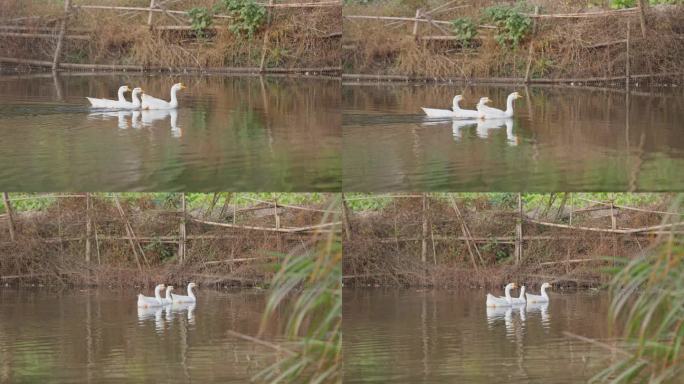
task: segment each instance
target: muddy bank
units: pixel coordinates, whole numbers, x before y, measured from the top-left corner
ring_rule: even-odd
[[[569,200],[559,195],[552,206],[523,207],[522,221],[515,201],[506,202],[502,205],[483,198],[471,200],[455,199],[459,214],[450,199],[437,195],[428,195],[423,206],[423,198],[396,198],[379,211],[348,212],[351,233],[344,243],[343,273],[345,286],[418,286],[449,288],[460,287],[492,287],[515,281],[534,286],[548,280],[559,286],[577,287],[595,287],[607,283],[611,277],[609,269],[636,255],[655,241],[662,218],[662,214],[594,204],[569,209]],[[663,194],[660,202],[637,208],[658,211],[667,211],[670,198]]]
[[[275,209],[272,204],[256,203],[252,206],[231,206],[229,202],[201,209],[189,209],[184,213],[180,201],[158,202],[147,196],[116,199],[112,196],[83,194],[60,198],[46,207],[12,214],[12,221],[6,213],[0,219],[0,284],[15,286],[25,285],[128,286],[153,285],[161,282],[182,286],[189,281],[218,287],[241,286],[266,286],[277,271],[280,262],[288,253],[303,254],[320,242],[316,227],[323,219],[325,208],[314,206],[297,209],[281,206]]]
[[[515,7],[509,7],[494,1],[471,1],[459,6],[440,7],[444,2],[413,1],[409,2],[384,1],[344,6],[345,18],[342,57],[344,71],[351,80],[355,75],[380,75],[385,80],[430,80],[438,79],[495,80],[499,82],[521,82],[527,79],[531,82],[623,82],[628,74],[634,83],[681,83],[684,78],[681,69],[684,62],[684,7],[668,5],[651,6],[645,14],[646,28],[642,33],[638,8],[617,11],[606,8],[586,8],[586,2],[519,1]],[[590,13],[599,13],[601,17],[585,17]],[[413,21],[419,12],[424,15]],[[540,16],[534,15],[536,5]]]

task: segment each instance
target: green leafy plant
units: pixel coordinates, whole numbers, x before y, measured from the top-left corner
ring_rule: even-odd
[[[202,37],[206,36],[206,30],[212,26],[213,22],[213,12],[207,8],[201,7],[196,7],[188,10],[188,16],[190,17],[191,27],[194,32],[199,36]]]
[[[495,38],[500,45],[504,47],[514,48],[518,47],[521,42],[531,30],[532,22],[531,18],[521,13],[519,9],[507,6],[492,6],[484,10],[485,18],[494,23],[497,28]]]
[[[478,33],[477,29],[477,25],[469,18],[459,18],[452,20],[453,34],[457,37],[464,47],[471,47]]]
[[[636,0],[611,0],[610,4],[611,8],[619,9],[626,8],[630,8],[635,6]]]
[[[229,29],[234,33],[240,35],[244,34],[251,38],[256,31],[266,20],[266,9],[253,0],[224,0],[220,5],[232,17]]]

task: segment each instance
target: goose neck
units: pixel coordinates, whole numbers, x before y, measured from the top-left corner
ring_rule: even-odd
[[[124,94],[126,90],[126,89],[122,87],[123,88],[119,88],[117,95],[118,95],[118,101],[126,101],[125,96],[124,98]]]
[[[508,96],[507,101],[507,107],[505,112],[507,116],[512,116],[513,114],[513,105],[514,95],[512,94]]]
[[[177,94],[178,89],[176,88],[172,88],[170,94],[170,104],[172,107],[176,107],[178,105]]]

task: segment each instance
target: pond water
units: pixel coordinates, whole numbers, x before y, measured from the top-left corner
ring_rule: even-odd
[[[172,191],[215,191],[219,190],[256,191],[324,191],[339,190],[341,183],[341,135],[340,82],[336,79],[297,77],[263,77],[136,75],[117,74],[95,75],[66,73],[56,78],[44,74],[26,77],[8,76],[0,77],[0,139],[0,184],[4,189],[34,191],[117,191],[121,190]],[[115,98],[119,85],[141,86],[147,94],[168,100],[170,85],[182,81],[188,88],[178,94],[180,107],[175,111],[116,112],[90,109],[86,97]]]
[[[605,366],[606,358],[611,355],[600,347],[565,335],[564,331],[604,341],[609,339],[608,313],[609,301],[606,292],[550,293],[550,304],[544,305],[529,305],[520,309],[488,309],[485,305],[485,291],[467,289],[459,291],[380,289],[350,289],[343,290],[344,335],[343,350],[345,383],[380,383],[393,381],[411,383],[504,383],[570,383],[585,382]]]
[[[500,191],[664,191],[684,189],[684,134],[684,91],[680,88],[635,88],[628,94],[624,90],[571,87],[506,87],[488,86],[464,87],[453,85],[391,85],[344,84],[343,89],[343,189],[357,191],[419,190]],[[517,90],[523,97],[515,102],[515,115],[512,119],[495,121],[427,120],[420,107],[448,109],[455,94],[464,94],[461,108],[472,109],[482,95],[493,99],[491,106],[505,109],[506,95]]]
[[[227,333],[231,330],[254,336],[258,332],[266,295],[262,292],[249,291],[235,292],[219,292],[203,288],[199,291],[196,305],[176,305],[163,309],[138,309],[136,303],[137,291],[112,290],[50,292],[45,290],[0,289],[0,382],[65,383],[149,382],[190,383],[244,383],[274,360],[273,351]],[[278,339],[265,335],[271,342]]]

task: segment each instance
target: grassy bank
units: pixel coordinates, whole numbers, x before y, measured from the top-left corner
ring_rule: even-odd
[[[340,6],[325,6],[289,7],[293,2],[276,7],[250,0],[184,0],[161,6],[159,12],[150,13],[141,8],[149,8],[150,0],[105,1],[73,0],[61,57],[62,62],[71,64],[126,65],[157,69],[263,68],[267,69],[308,68],[339,68],[339,45],[342,27]],[[26,60],[52,61],[64,11],[63,1],[11,0],[0,9],[0,19],[5,25],[0,33],[0,51],[4,57]],[[127,9],[106,9],[111,6],[128,7]],[[102,7],[97,9],[85,8],[92,5]]]
[[[625,259],[631,259],[655,240],[661,229],[657,228],[670,205],[671,194],[521,194],[522,216],[519,210],[517,194],[449,194],[448,193],[375,198],[371,195],[347,195],[348,236],[345,240],[345,257],[342,263],[346,285],[434,286],[439,287],[482,286],[487,287],[517,281],[532,285],[545,281],[572,286],[599,286],[608,282],[611,276],[609,270]]]
[[[317,227],[331,220],[327,210],[332,195],[320,194],[185,194],[161,193],[153,194],[128,193],[120,194],[73,194],[65,196],[9,194],[12,218],[5,211],[0,218],[0,281],[4,284],[18,285],[31,284],[64,285],[101,285],[112,286],[153,285],[161,281],[178,285],[190,281],[221,286],[265,286],[277,273],[284,258],[291,253],[305,253],[318,246],[320,232],[330,231],[330,226]]]
[[[515,3],[495,1],[469,1],[447,5],[445,0],[408,1],[386,0],[382,1],[350,1],[344,8],[345,17],[342,60],[344,73],[395,75],[419,78],[448,78],[475,79],[497,78],[519,81],[528,77],[533,81],[538,80],[602,78],[606,81],[623,80],[625,75],[636,76],[635,82],[645,82],[644,76],[659,75],[658,81],[681,82],[684,59],[684,6],[678,1],[653,5],[646,10],[646,28],[643,36],[638,10],[627,11],[614,9],[620,5],[607,2],[565,1],[520,1]],[[429,22],[415,22],[417,10],[424,14],[430,11]],[[569,15],[573,17],[533,17],[537,5],[539,15]],[[606,13],[600,17],[583,17],[590,12]],[[378,17],[410,18],[408,20],[372,19]],[[630,6],[629,2],[621,2],[622,6]],[[354,18],[367,15],[372,18]]]

